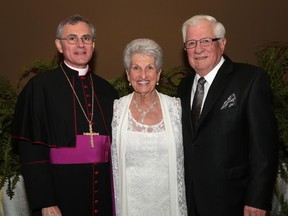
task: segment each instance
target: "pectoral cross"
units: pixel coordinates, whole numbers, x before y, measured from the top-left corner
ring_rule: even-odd
[[[95,132],[93,132],[92,123],[93,122],[89,122],[89,132],[84,132],[83,135],[90,135],[90,143],[92,148],[94,148],[93,134],[94,135],[99,135],[99,133]]]

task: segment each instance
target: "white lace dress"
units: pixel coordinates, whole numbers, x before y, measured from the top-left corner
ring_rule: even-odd
[[[128,130],[127,135],[128,135],[126,149],[126,174],[127,196],[127,215],[135,216],[138,215],[160,215],[158,216],[166,215],[170,215],[169,177],[168,163],[169,159],[167,143],[167,137],[165,131],[163,119],[159,124],[151,126],[142,125],[133,118],[129,112]]]
[[[183,151],[181,117],[181,109],[180,100],[158,93],[162,110],[163,120],[159,123],[155,125],[149,126],[138,123],[131,115],[129,108],[133,94],[121,98],[114,101],[114,111],[112,123],[112,159],[116,214],[118,216],[187,216],[185,193]]]

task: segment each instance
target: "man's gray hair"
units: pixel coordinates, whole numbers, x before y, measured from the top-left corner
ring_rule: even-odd
[[[76,24],[80,22],[84,22],[85,23],[89,26],[93,39],[95,39],[96,35],[96,30],[94,26],[89,20],[84,17],[80,16],[82,15],[75,14],[61,21],[58,26],[56,32],[56,37],[57,39],[61,39],[62,38],[63,30],[64,26],[68,24],[72,25]]]
[[[207,21],[211,23],[213,26],[213,31],[215,35],[213,35],[217,38],[224,38],[226,33],[226,31],[224,25],[216,20],[215,18],[209,15],[195,15],[183,23],[182,27],[182,31],[183,41],[185,44],[186,40],[186,35],[188,27],[193,27],[197,26],[203,22],[203,21]]]

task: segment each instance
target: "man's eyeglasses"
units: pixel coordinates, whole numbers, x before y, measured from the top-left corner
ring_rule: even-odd
[[[217,41],[221,39],[222,38],[210,38],[206,37],[208,38],[203,38],[199,40],[191,40],[187,41],[184,43],[184,47],[187,49],[195,48],[196,47],[198,42],[199,42],[202,47],[206,47],[211,46],[214,41]]]
[[[79,38],[75,35],[72,35],[68,36],[69,37],[58,39],[61,40],[65,40],[70,44],[74,44],[78,43],[79,39],[81,39],[84,44],[90,44],[94,42],[94,40],[91,36],[87,35],[85,35]]]

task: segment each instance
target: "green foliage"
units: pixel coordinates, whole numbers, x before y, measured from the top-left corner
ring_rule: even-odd
[[[24,66],[22,70],[23,71],[20,75],[18,82],[17,88],[20,88],[21,82],[30,78],[30,77],[41,73],[46,72],[55,68],[58,66],[61,58],[59,55],[55,55],[54,59],[51,61],[49,61],[41,59],[36,60],[31,63]]]
[[[284,182],[288,183],[288,44],[284,43],[272,43],[262,48],[256,53],[259,61],[259,65],[267,71],[269,75],[271,82],[271,87],[274,95],[275,105],[275,114],[277,119],[279,131],[280,146],[279,153],[279,170],[278,168],[279,175]],[[285,200],[281,189],[279,190],[277,183],[275,189],[275,194],[280,203],[281,209],[276,215],[281,216],[288,215],[288,205],[287,200]]]
[[[13,191],[19,178],[19,160],[17,156],[13,147],[11,136],[11,124],[14,112],[15,104],[16,104],[17,96],[15,92],[9,84],[9,82],[2,77],[0,77],[0,190],[7,181],[8,187],[6,191],[8,196],[11,198],[13,197],[14,193]]]
[[[259,63],[268,73],[270,77],[271,81],[271,87],[273,91],[275,102],[275,113],[278,123],[280,140],[280,144],[279,161],[280,159],[279,167],[279,171],[282,179],[288,182],[288,172],[287,174],[288,166],[288,110],[288,49],[288,45],[275,43],[265,47],[257,52]]]
[[[131,87],[130,87],[125,75],[123,75],[123,76],[115,78],[108,80],[113,87],[117,90],[120,97],[124,96],[132,92],[132,91]]]
[[[186,67],[182,66],[178,66],[178,67],[169,68],[162,71],[161,78],[157,87],[157,89],[158,91],[171,96],[176,96],[177,91],[177,87],[179,84],[182,78],[186,76],[189,73],[190,69]]]
[[[280,196],[280,200],[279,198],[281,205],[282,203],[281,209],[282,210],[274,214],[276,215],[273,216],[287,216],[288,214],[288,204],[285,199],[284,196],[284,194],[281,194]]]
[[[287,216],[288,214],[288,203],[286,199],[285,200],[286,182],[280,178],[276,180],[278,181],[277,182],[275,186],[275,190],[273,202],[273,208],[271,214],[271,216]]]
[[[12,140],[11,133],[11,125],[17,99],[17,95],[16,93],[9,84],[8,81],[1,77],[0,80],[0,190],[7,182],[7,188],[6,192],[10,199],[13,197],[16,184],[19,180],[20,171],[19,166],[19,160],[18,156],[15,151]],[[20,87],[21,82],[27,79],[32,76],[36,75],[40,73],[45,72],[57,67],[60,57],[56,56],[52,61],[37,60],[23,67],[23,71],[19,78],[18,87]]]

